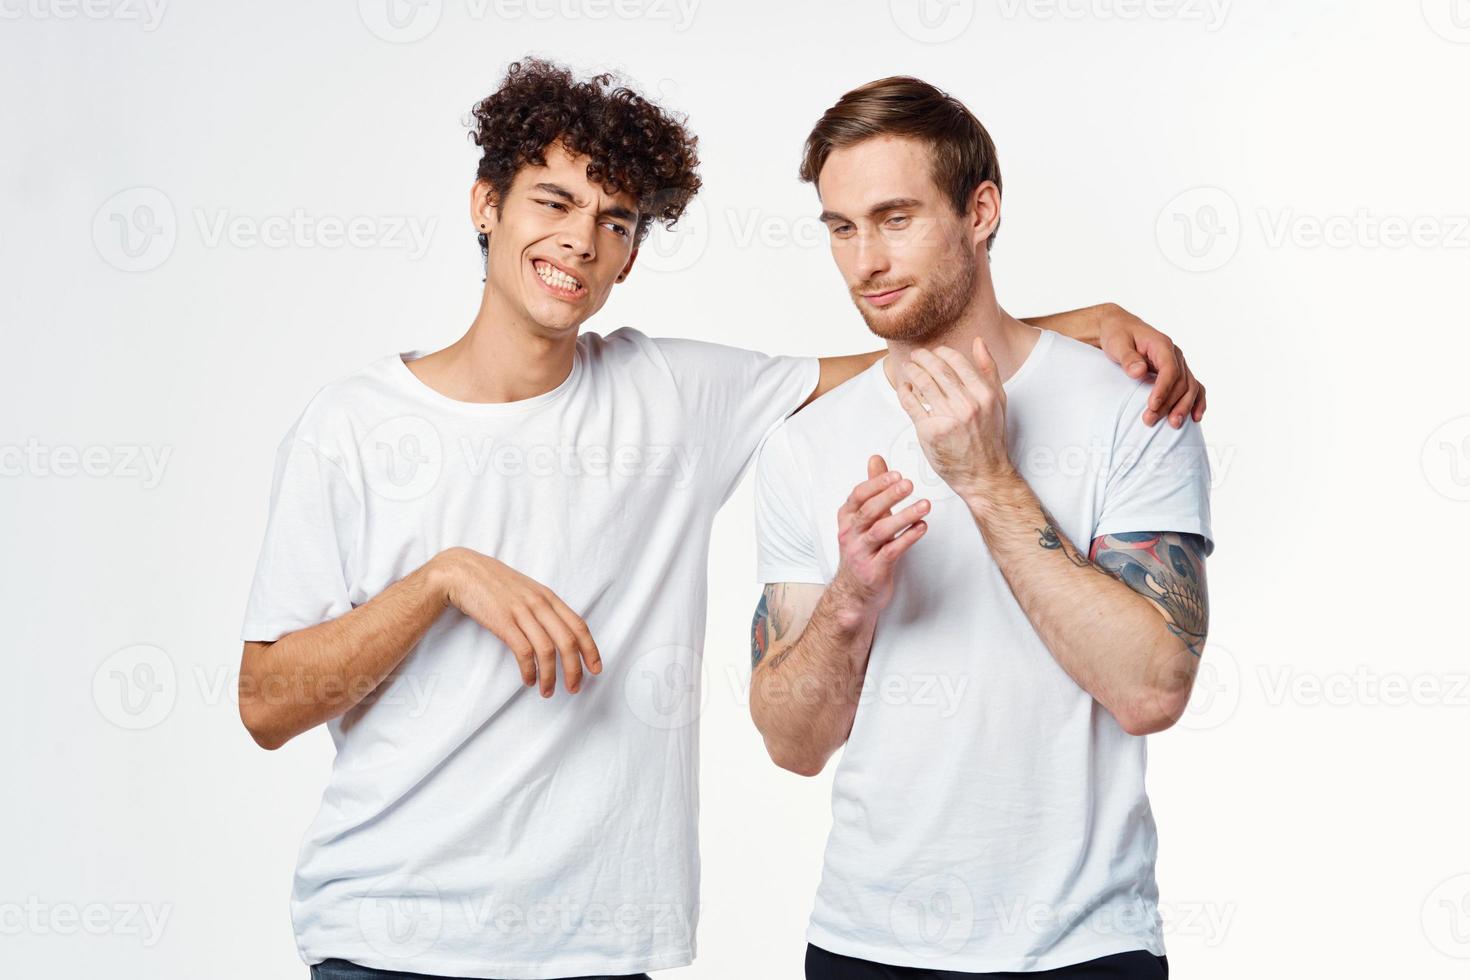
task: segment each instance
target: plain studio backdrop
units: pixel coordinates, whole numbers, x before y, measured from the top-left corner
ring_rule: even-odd
[[[886,0],[840,4],[658,0],[380,0],[236,5],[137,0],[0,0],[4,369],[0,387],[6,805],[0,808],[0,972],[9,977],[301,977],[286,906],[296,851],[329,773],[330,738],[318,728],[273,754],[257,749],[237,719],[238,627],[264,526],[274,447],[318,387],[388,352],[445,346],[469,325],[482,283],[465,201],[478,156],[463,126],[469,108],[525,53],[621,72],[688,118],[701,139],[705,189],[678,234],[655,234],[632,276],[586,330],[620,327],[806,355],[876,347],[845,295],[796,161],[809,126],[846,89],[884,75],[916,73],[967,101],[996,137],[1005,178],[1004,220],[993,257],[1002,305],[1020,316],[1115,300],[1174,335],[1210,389],[1205,431],[1214,470],[1213,628],[1190,714],[1148,743],[1167,951],[1177,977],[1327,975],[1462,977],[1470,964],[1470,858],[1464,752],[1470,713],[1463,560],[1470,542],[1470,420],[1464,302],[1470,271],[1469,3],[1457,0],[1268,3],[1197,0]],[[715,524],[701,722],[703,903],[697,963],[667,978],[797,977],[829,818],[830,771],[808,781],[772,766],[747,715],[748,623],[757,592],[748,480]]]

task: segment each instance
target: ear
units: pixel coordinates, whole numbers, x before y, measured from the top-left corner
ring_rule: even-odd
[[[492,186],[486,181],[477,181],[471,186],[470,197],[471,220],[477,233],[489,234],[493,230],[498,219],[498,198]]]
[[[628,277],[633,267],[639,253],[639,248],[635,245],[625,265],[615,280],[616,283],[621,283]]]
[[[1001,199],[999,189],[994,182],[988,180],[981,183],[972,194],[970,204],[970,217],[972,221],[972,242],[978,248],[982,248],[994,232],[1000,221]]]

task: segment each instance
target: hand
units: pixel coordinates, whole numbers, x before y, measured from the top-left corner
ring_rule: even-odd
[[[903,368],[904,379],[898,384],[899,401],[913,421],[926,458],[939,476],[965,499],[982,493],[999,479],[1014,472],[1005,443],[1005,393],[995,364],[983,342],[977,337],[972,347],[974,364],[952,348],[941,346],[932,351],[921,348],[914,350]]]
[[[446,574],[446,598],[451,604],[502,640],[513,652],[527,687],[539,683],[541,696],[552,697],[555,687],[557,657],[561,660],[565,688],[569,694],[577,692],[581,686],[583,661],[593,675],[601,672],[601,656],[585,622],[551,590],[497,560],[467,548],[451,548],[436,557]]]
[[[874,455],[868,461],[868,479],[857,485],[838,512],[838,538],[841,559],[833,584],[869,615],[876,614],[886,607],[893,595],[893,568],[898,559],[925,533],[927,526],[922,518],[930,508],[929,500],[920,500],[894,515],[891,509],[912,492],[913,484],[895,471],[889,470],[883,457]]]
[[[1099,347],[1113,360],[1121,366],[1130,377],[1141,379],[1152,370],[1157,376],[1143,417],[1145,424],[1151,426],[1167,415],[1173,428],[1179,428],[1187,416],[1199,423],[1206,409],[1205,387],[1194,377],[1186,362],[1182,350],[1167,336],[1126,310],[1110,304],[1100,326]]]

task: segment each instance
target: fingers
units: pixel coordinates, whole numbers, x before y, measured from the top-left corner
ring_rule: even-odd
[[[537,671],[538,686],[542,697],[551,697],[554,692],[555,682],[555,665],[557,657],[555,644],[532,612],[528,608],[516,614],[516,623],[532,644]]]
[[[894,506],[906,498],[914,490],[911,481],[903,478],[891,484],[883,491],[870,498],[854,512],[851,521],[852,529],[861,531],[865,530],[876,521],[888,514]]]
[[[1176,429],[1182,427],[1186,418],[1193,418],[1195,404],[1199,396],[1201,389],[1198,383],[1191,374],[1188,374],[1185,392],[1172,406],[1169,411],[1170,424]]]
[[[868,530],[869,537],[881,545],[886,545],[901,531],[913,524],[920,523],[922,518],[930,511],[930,502],[925,499],[917,502],[897,513],[877,521]],[[882,547],[876,549],[881,553]]]
[[[928,370],[916,360],[910,359],[903,367],[904,376],[913,389],[920,402],[921,418],[934,412],[940,412],[947,406],[947,400],[938,382]],[[927,411],[923,406],[928,405]]]
[[[518,665],[523,683],[528,687],[535,684],[537,674],[534,647],[521,630],[512,622],[499,624],[491,632],[504,642],[511,651]]]
[[[1150,362],[1157,374],[1143,418],[1146,425],[1152,426],[1163,416],[1167,406],[1171,406],[1182,395],[1185,384],[1184,373],[1176,350],[1171,343],[1164,352],[1149,351]]]
[[[988,349],[981,338],[976,337],[972,345],[972,353],[978,373],[982,375],[992,389],[1003,391],[1002,384],[998,367]]]
[[[870,499],[902,479],[896,471],[888,471],[871,478],[856,486],[842,508],[855,513]]]
[[[580,689],[583,673],[583,669],[577,642],[568,624],[563,621],[548,599],[543,600],[543,604],[535,610],[537,618],[554,644],[561,663],[564,688],[569,693],[575,693]],[[555,687],[554,675],[551,679],[551,688]]]
[[[891,564],[904,554],[910,547],[922,537],[927,530],[928,526],[925,522],[919,521],[914,523],[896,537],[884,544],[877,553],[880,559]]]
[[[585,621],[568,607],[555,593],[548,592],[548,599],[557,615],[564,621],[574,637],[576,651],[580,651],[581,657],[590,673],[599,674],[602,669],[602,662],[599,650]]]
[[[898,382],[896,389],[901,406],[914,422],[918,422],[930,416],[920,403],[919,396],[907,379],[903,379]]]
[[[888,467],[882,456],[878,455],[869,456],[867,476],[872,479],[880,476],[888,470]]]
[[[1206,410],[1206,388],[1201,384],[1199,388],[1199,396],[1196,402],[1193,414],[1193,418],[1196,423],[1200,422]]]

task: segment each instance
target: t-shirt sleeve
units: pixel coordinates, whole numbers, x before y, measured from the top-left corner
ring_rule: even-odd
[[[1152,384],[1140,382],[1126,401],[1118,418],[1103,494],[1101,513],[1094,536],[1132,532],[1173,532],[1197,534],[1204,538],[1207,556],[1214,546],[1210,524],[1210,466],[1201,427],[1191,420],[1176,430],[1164,420],[1151,427],[1143,424],[1142,415]]]
[[[757,548],[757,581],[761,583],[791,582],[825,584],[826,580],[819,565],[815,535],[816,530],[807,508],[802,476],[788,442],[779,429],[762,446],[756,465],[755,481],[755,513]]]
[[[683,339],[659,338],[657,343],[673,373],[684,410],[706,455],[719,466],[726,498],[733,491],[762,443],[777,425],[796,410],[818,385],[819,360],[813,357],[776,356],[720,344]]]
[[[251,586],[241,637],[245,641],[273,641],[290,632],[316,625],[351,611],[349,572],[362,505],[341,466],[292,431],[277,450],[266,532]]]

